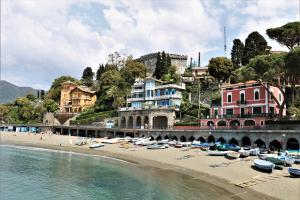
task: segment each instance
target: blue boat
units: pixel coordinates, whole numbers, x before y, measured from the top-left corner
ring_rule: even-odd
[[[240,146],[233,144],[221,144],[223,145],[218,145],[217,148],[217,150],[222,151],[239,151],[241,149]]]
[[[255,159],[254,162],[255,167],[261,170],[270,171],[272,172],[275,167],[275,164],[271,162],[263,160],[257,159]]]
[[[300,169],[289,167],[288,169],[288,173],[289,172],[291,176],[296,177],[300,177]]]

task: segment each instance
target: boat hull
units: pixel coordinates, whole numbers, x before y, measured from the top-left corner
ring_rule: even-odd
[[[290,167],[289,169],[288,167],[288,172],[289,172],[291,176],[298,177],[300,177],[300,169],[298,169]]]
[[[270,171],[272,172],[275,167],[275,164],[271,162],[263,160],[255,159],[254,162],[255,167],[260,170],[266,171]]]

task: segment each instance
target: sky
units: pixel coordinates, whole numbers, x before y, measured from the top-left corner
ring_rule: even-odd
[[[48,90],[53,80],[62,75],[69,75],[80,79],[85,67],[90,66],[96,71],[100,63],[106,63],[108,54],[118,51],[123,56],[131,55],[135,58],[145,54],[161,51],[186,55],[197,61],[198,52],[201,52],[201,65],[205,66],[212,57],[224,56],[224,26],[226,26],[227,43],[227,58],[230,54],[233,39],[238,38],[244,41],[248,34],[256,30],[264,36],[273,50],[288,50],[283,46],[279,45],[276,41],[270,40],[265,33],[267,28],[271,28],[281,26],[289,22],[299,20],[299,13],[298,8],[299,0],[129,0],[10,0],[1,0],[1,56],[2,78],[3,79],[19,86],[30,86],[34,88]]]

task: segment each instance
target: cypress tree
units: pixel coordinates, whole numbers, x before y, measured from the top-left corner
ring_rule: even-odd
[[[162,75],[161,71],[162,69],[161,70],[162,63],[162,59],[159,51],[157,54],[157,59],[156,66],[153,76],[158,79],[160,79]]]
[[[161,58],[161,76],[162,76],[168,72],[167,69],[167,57],[165,52],[163,50]]]
[[[231,60],[233,64],[234,68],[239,68],[241,66],[242,62],[243,55],[244,51],[244,45],[241,41],[240,39],[234,39],[233,42],[233,46],[231,52]]]
[[[93,80],[94,74],[91,67],[88,67],[84,69],[82,77],[82,82],[85,84],[83,85],[89,86],[89,87],[93,85]]]
[[[99,81],[100,81],[101,76],[104,71],[104,65],[103,64],[99,64],[99,67],[96,73],[96,80]]]

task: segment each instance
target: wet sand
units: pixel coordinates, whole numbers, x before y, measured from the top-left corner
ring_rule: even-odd
[[[282,170],[276,170],[271,174],[261,172],[252,168],[253,160],[257,157],[249,157],[245,159],[233,160],[229,160],[223,157],[215,157],[207,156],[206,153],[197,149],[189,149],[185,148],[177,149],[172,147],[164,150],[149,150],[144,147],[135,147],[127,149],[121,148],[119,144],[108,144],[101,148],[95,149],[89,149],[88,145],[80,146],[73,145],[77,141],[77,137],[53,135],[43,134],[43,140],[40,140],[41,134],[34,135],[34,134],[7,132],[1,132],[1,144],[12,144],[16,145],[29,146],[91,154],[117,158],[140,165],[142,167],[146,167],[155,168],[164,172],[180,173],[190,179],[191,184],[196,184],[195,181],[202,185],[204,183],[213,191],[224,194],[224,199],[277,199],[300,200],[300,179],[289,177],[286,167]],[[254,177],[265,181],[243,189],[234,185],[235,184],[248,180]]]

